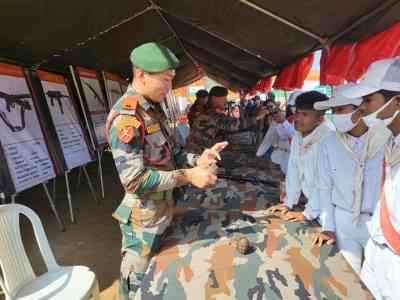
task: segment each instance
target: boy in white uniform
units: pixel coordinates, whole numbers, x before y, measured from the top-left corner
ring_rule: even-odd
[[[400,116],[399,112],[400,108],[400,58],[379,61],[371,65],[364,80],[354,88],[345,92],[349,95],[363,97],[371,102],[381,103],[380,108],[366,117],[367,123],[371,128],[378,128],[382,125],[387,126],[383,128],[382,135],[387,134],[383,131],[389,129],[392,134],[386,145],[385,154],[385,171],[375,175],[382,180],[380,199],[372,219],[368,226],[371,237],[365,250],[365,261],[362,268],[361,277],[376,299],[400,299],[400,178]]]
[[[333,108],[332,120],[338,132],[325,139],[321,145],[321,152],[318,160],[319,180],[319,194],[321,206],[321,212],[320,219],[323,231],[315,238],[314,243],[321,245],[325,242],[333,243],[337,240],[339,248],[346,259],[356,272],[360,274],[365,244],[369,237],[367,223],[371,218],[379,198],[380,190],[380,177],[376,175],[382,173],[382,164],[384,153],[384,145],[388,137],[388,133],[382,134],[375,130],[369,130],[364,121],[363,116],[372,112],[372,107],[378,104],[374,101],[369,104],[366,98],[361,105],[357,107],[363,99],[346,97],[345,91],[354,87],[353,83],[336,88],[337,97],[328,101],[314,104],[316,109],[322,109]]]
[[[326,125],[324,118],[324,111],[319,111],[314,109],[314,103],[324,101],[328,99],[324,94],[314,91],[298,94],[294,104],[296,111],[294,121],[296,132],[292,141],[286,181],[286,196],[283,204],[277,205],[270,208],[270,211],[281,211],[284,219],[298,221],[312,220],[317,219],[320,213],[320,209],[317,186],[317,163],[321,140],[334,132]],[[298,205],[302,192],[307,199],[307,202],[304,211],[293,211],[294,207]]]
[[[273,121],[264,138],[256,154],[259,157],[264,155],[269,149],[272,145],[274,147],[274,151],[271,155],[271,159],[273,163],[279,164],[281,169],[284,174],[286,174],[287,170],[288,163],[290,151],[290,146],[291,140],[295,133],[295,130],[293,125],[285,119],[284,113],[277,107],[272,113],[272,117]]]

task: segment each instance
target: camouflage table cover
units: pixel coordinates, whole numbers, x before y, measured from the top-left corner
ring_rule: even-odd
[[[175,220],[161,251],[153,258],[142,284],[138,299],[252,299],[256,300],[269,299],[353,299],[373,299],[360,280],[335,247],[326,245],[320,249],[312,245],[312,236],[319,227],[314,224],[302,224],[282,221],[278,216],[268,214],[266,208],[278,200],[278,191],[268,186],[231,183],[224,183],[229,185],[231,190],[227,195],[220,194],[212,200],[183,203],[187,212]],[[238,252],[233,241],[239,235],[245,235],[253,245],[251,251],[245,255]],[[232,197],[232,193],[239,193],[241,214],[232,219],[229,203],[222,204]],[[264,172],[243,169],[235,171],[241,174],[256,174],[261,177],[270,177]],[[195,188],[188,191],[195,200],[197,196]],[[217,198],[225,198],[220,204]]]

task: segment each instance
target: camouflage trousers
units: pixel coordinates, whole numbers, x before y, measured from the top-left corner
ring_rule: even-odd
[[[134,252],[130,251],[125,251],[122,255],[122,259],[120,273],[120,277],[119,294],[120,300],[133,300],[140,286],[151,259],[151,254],[145,256],[141,256]]]
[[[119,294],[121,300],[127,300],[134,299],[136,293],[140,287],[149,263],[152,256],[160,250],[162,242],[167,234],[170,223],[171,224],[173,213],[173,202],[171,198],[163,199],[146,199],[146,201],[142,201],[127,194],[123,201],[113,215],[120,223],[120,227],[122,235],[122,259],[120,273],[120,281]]]
[[[122,257],[120,271],[119,296],[120,300],[130,300],[135,299],[135,296],[141,285],[143,279],[146,272],[151,259],[153,255],[157,254],[161,246],[162,241],[164,240],[168,233],[168,227],[163,233],[156,236],[156,241],[157,247],[153,247],[152,251],[150,251],[140,254],[138,252],[131,249],[126,249],[122,251]],[[139,241],[144,245],[145,241]]]

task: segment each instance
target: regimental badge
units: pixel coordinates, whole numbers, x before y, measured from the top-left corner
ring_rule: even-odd
[[[127,144],[131,142],[135,136],[135,133],[136,129],[140,127],[141,125],[140,121],[134,116],[129,115],[121,115],[117,121],[116,124],[118,138],[122,143],[126,143]]]

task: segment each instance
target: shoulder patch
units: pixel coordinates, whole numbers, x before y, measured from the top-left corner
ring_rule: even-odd
[[[140,97],[141,96],[129,96],[124,99],[123,98],[122,104],[122,108],[128,110],[136,110]]]
[[[117,130],[118,139],[123,143],[127,144],[131,142],[135,136],[136,134],[136,129],[137,129],[141,126],[141,122],[137,119],[137,117],[130,115],[120,115],[116,121],[115,126]]]

